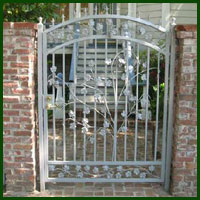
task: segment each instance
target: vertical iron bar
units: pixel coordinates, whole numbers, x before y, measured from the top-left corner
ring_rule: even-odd
[[[158,59],[157,74],[157,98],[156,113],[156,124],[155,135],[155,139],[154,154],[154,161],[156,161],[157,157],[157,143],[158,133],[158,129],[159,113],[159,97],[160,85],[159,81],[160,77],[160,53],[158,53]]]
[[[48,127],[48,114],[46,108],[44,111],[44,161],[44,167],[45,179],[47,178],[49,174],[48,165],[49,156],[48,155],[49,152],[47,151],[49,150],[48,145],[49,138],[48,137],[49,132]],[[48,80],[47,75],[48,77],[47,70],[47,41],[47,37],[46,33],[43,33],[43,87],[44,95],[46,95],[48,94],[47,87]]]
[[[126,93],[125,100],[125,119],[124,119],[125,121],[125,125],[126,129],[124,135],[124,161],[126,161],[127,154],[126,149],[127,151],[127,130],[128,126],[127,128],[128,122],[126,121],[128,121],[127,117],[128,113],[128,96]],[[126,43],[126,77],[125,81],[126,89],[125,88],[126,92],[127,92],[129,88],[128,89],[128,85],[129,69],[129,61],[128,63],[129,59],[128,61],[130,54],[129,56],[130,52],[130,42],[126,41],[125,45]]]
[[[149,111],[148,106],[149,108],[149,102],[148,98],[149,94],[149,73],[150,57],[150,49],[148,46],[147,53],[147,76],[146,80],[147,78],[146,82],[147,80],[146,89],[146,105],[145,110],[146,108],[145,112],[146,116],[145,117],[145,155],[144,159],[146,162],[147,158],[147,153],[148,137],[148,125]]]
[[[74,65],[74,96],[76,97],[76,92],[77,78],[76,74],[77,66],[77,58],[76,54],[77,54],[76,50],[75,46],[76,48],[77,43],[74,43],[73,50],[73,54],[76,55],[72,58],[74,58],[74,63],[73,61]],[[76,150],[77,152],[76,145],[76,99],[75,97],[74,99],[74,121],[73,123],[75,124],[73,133],[74,135],[74,151],[73,160],[76,161]]]
[[[115,87],[115,95],[114,93],[115,97],[114,99],[115,101],[115,108],[114,123],[114,140],[113,147],[114,147],[113,149],[114,153],[113,151],[114,157],[114,161],[116,161],[117,153],[117,123],[118,115],[117,117],[118,113],[118,69],[116,64],[116,70],[115,85],[112,87]]]
[[[42,18],[40,18],[40,22],[38,24],[38,109],[39,135],[39,145],[40,163],[40,191],[44,191],[45,190],[44,173],[44,132],[43,128],[44,123],[43,116],[43,96],[42,96],[44,91],[43,90],[43,68],[43,48],[42,44],[43,40],[43,29]]]
[[[164,112],[163,121],[163,129],[162,146],[162,164],[161,175],[161,179],[164,180],[165,172],[165,165],[166,159],[165,161],[166,144],[166,139],[167,125],[167,121],[168,99],[168,85],[169,79],[168,81],[169,71],[169,52],[170,40],[170,36],[169,31],[166,35],[166,48],[165,65],[165,86],[164,103],[164,107],[163,114]]]
[[[138,129],[138,106],[139,90],[138,86],[139,78],[139,54],[140,48],[138,43],[137,46],[137,69],[136,76],[137,74],[136,79],[136,108],[135,123],[135,140],[134,144],[135,142],[134,148],[135,146],[134,151],[134,161],[138,160],[137,159],[137,145]]]
[[[105,64],[105,98],[107,101],[107,83],[106,85],[107,81],[107,64]],[[105,133],[104,138],[104,161],[106,161],[106,139],[107,135]],[[107,62],[107,53],[108,55],[107,48],[107,39],[105,39],[105,59]],[[106,115],[107,117],[106,112],[106,111],[105,109],[104,118],[106,121]]]
[[[56,126],[55,119],[56,121],[55,116],[55,107],[53,107],[53,152],[54,162],[56,159]],[[53,97],[53,105],[55,105],[55,85],[52,86],[54,87],[52,89],[54,90],[52,91]],[[52,61],[54,67],[55,65],[55,53],[53,53],[52,56]],[[53,77],[54,83],[55,84],[55,74],[53,71]]]
[[[170,80],[169,103],[169,107],[168,126],[167,143],[166,152],[166,161],[165,178],[164,189],[167,191],[169,191],[170,182],[171,160],[172,149],[173,131],[174,131],[173,124],[174,117],[173,114],[173,108],[174,96],[174,92],[175,70],[175,38],[174,25],[176,24],[172,24],[171,31],[171,37],[170,35],[171,40],[170,65]]]
[[[96,96],[97,92],[96,94],[97,88],[97,83],[95,82],[95,93],[94,97],[95,95],[94,102],[94,161],[96,161],[96,138],[97,140],[96,135],[96,118],[97,120],[96,111],[97,108],[96,103]],[[97,39],[95,39],[95,81],[97,80],[97,62],[96,64],[97,60],[97,51],[96,53],[97,49]]]
[[[86,82],[85,80],[86,74],[86,41],[84,41],[84,78],[83,76],[84,80],[84,87],[87,87],[85,86]],[[86,135],[84,132],[83,150],[83,159],[85,162],[86,158]],[[85,112],[86,108],[86,95],[84,92],[84,110]],[[85,119],[86,117],[86,113],[84,112],[84,117]]]
[[[65,119],[66,118],[65,115],[65,48],[64,46],[62,52],[63,50],[62,54],[63,53],[62,57],[63,55],[63,64],[62,62],[63,66],[63,71],[62,69],[63,73],[63,159],[65,162],[66,158],[66,136],[65,138],[66,134]]]

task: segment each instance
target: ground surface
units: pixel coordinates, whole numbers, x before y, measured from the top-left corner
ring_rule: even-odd
[[[4,193],[4,196],[25,197],[80,197],[103,197],[101,196],[108,197],[118,197],[122,196],[135,197],[170,197],[170,195],[164,191],[161,185],[157,183],[62,183],[52,184],[53,183],[46,185],[46,191],[44,192],[39,192],[37,191],[33,193]]]

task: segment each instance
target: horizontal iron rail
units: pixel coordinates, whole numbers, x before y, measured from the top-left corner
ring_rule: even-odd
[[[166,29],[161,26],[157,25],[154,24],[150,22],[139,18],[135,18],[130,16],[120,15],[112,15],[108,14],[106,15],[94,15],[86,16],[79,18],[72,19],[61,23],[57,25],[53,26],[50,28],[45,30],[45,31],[43,32],[48,33],[62,27],[63,26],[65,26],[78,22],[91,19],[122,19],[135,22],[141,24],[152,27],[152,28],[164,33],[166,32]]]
[[[51,49],[47,49],[47,54],[51,54],[58,50],[59,49],[65,47],[63,46],[68,46],[72,44],[77,42],[81,42],[86,40],[101,39],[110,39],[123,40],[137,43],[151,48],[154,49],[159,52],[165,55],[166,53],[161,48],[157,46],[152,44],[145,41],[132,38],[129,38],[125,36],[114,36],[110,37],[106,35],[95,35],[88,37],[84,37],[66,42]]]
[[[109,179],[105,178],[46,178],[46,182],[144,182],[142,183],[147,182],[163,182],[163,180],[159,178],[147,178],[143,179],[139,178],[119,178],[121,179],[113,178]]]
[[[71,165],[130,165],[128,166],[132,165],[134,166],[135,165],[160,165],[163,163],[160,161],[48,161],[48,164],[62,165],[66,164]]]

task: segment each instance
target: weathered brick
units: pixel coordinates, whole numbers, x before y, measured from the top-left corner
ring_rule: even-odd
[[[19,109],[28,109],[28,110],[32,108],[32,105],[30,104],[12,104],[12,108],[16,110]]]
[[[178,26],[176,30],[182,30],[177,33],[178,40],[180,40],[176,43],[181,45],[181,48],[176,48],[178,56],[176,63],[176,77],[178,77],[175,84],[175,89],[176,95],[175,102],[176,107],[174,134],[173,155],[172,180],[171,191],[174,196],[193,196],[196,192],[196,188],[190,186],[196,184],[196,177],[194,176],[197,164],[197,152],[196,148],[197,140],[197,109],[193,106],[196,106],[197,99],[197,95],[196,91],[197,85],[196,77],[194,75],[197,71],[197,64],[196,33],[196,26]]]
[[[3,69],[3,73],[6,74],[10,74],[8,75],[13,74],[17,74],[18,70],[17,72],[17,69]]]
[[[11,62],[10,66],[13,68],[16,68],[14,67],[19,68],[29,68],[29,64],[27,63]]]
[[[15,49],[11,52],[14,54],[30,54],[31,52],[31,50],[29,49]]]
[[[17,56],[9,55],[11,56],[6,56],[2,59],[5,61],[17,61]]]
[[[8,116],[19,116],[19,111],[8,110],[4,110],[3,113],[3,115]]]
[[[32,134],[32,132],[30,131],[15,131],[14,134],[16,136],[31,136]]]
[[[6,103],[18,103],[19,101],[19,97],[15,96],[4,96],[3,98],[3,102]]]
[[[26,192],[35,190],[35,181],[36,177],[34,175],[35,158],[33,153],[35,145],[33,135],[35,128],[34,114],[35,110],[34,103],[34,95],[31,94],[34,92],[35,70],[33,61],[35,61],[36,24],[26,23],[4,23],[3,38],[4,47],[3,52],[3,108],[4,108],[3,112],[4,128],[3,132],[4,150],[4,165],[6,172],[6,177],[7,191],[12,190],[12,192],[18,191],[22,191]],[[29,169],[24,173],[15,173],[22,167],[26,167]],[[30,115],[25,115],[26,111]],[[13,171],[14,168],[17,171]],[[29,101],[25,99],[29,99]]]
[[[20,128],[20,124],[12,123],[8,122],[4,122],[3,125],[4,128],[8,128],[13,129]]]
[[[18,82],[3,82],[3,87],[6,87],[15,88],[19,86]]]
[[[17,89],[12,89],[12,93],[14,94],[18,94],[29,95],[30,93],[30,89],[29,89],[15,88]]]
[[[13,146],[13,149],[17,149],[26,150],[31,150],[33,148],[32,145],[16,144]]]

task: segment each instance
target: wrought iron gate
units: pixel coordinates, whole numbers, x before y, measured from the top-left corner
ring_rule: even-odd
[[[85,16],[81,18],[65,21],[57,25],[53,23],[51,27],[44,30],[42,19],[40,19],[38,35],[38,83],[40,143],[40,164],[41,182],[44,189],[44,182],[164,182],[166,169],[165,169],[167,138],[167,127],[171,123],[167,120],[171,113],[168,108],[169,104],[169,65],[170,33],[163,28],[141,19],[125,16],[105,14],[101,15]],[[107,27],[105,32],[100,21],[95,28],[95,19],[105,19]],[[71,65],[67,64],[70,57],[66,54],[72,54]],[[71,81],[67,82],[65,77],[69,75]],[[117,24],[113,24],[113,19],[117,20]],[[174,70],[170,70],[171,77]]]

